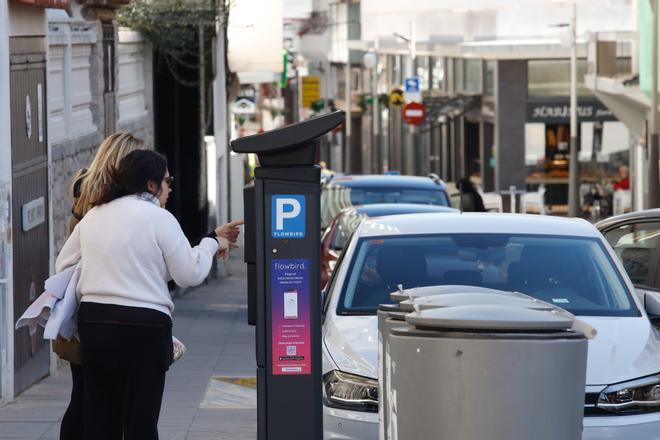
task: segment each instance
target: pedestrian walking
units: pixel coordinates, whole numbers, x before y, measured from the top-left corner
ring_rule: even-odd
[[[158,440],[157,426],[166,374],[173,359],[172,330],[172,301],[166,284],[171,278],[182,287],[198,285],[208,276],[214,255],[225,256],[238,234],[239,221],[223,225],[201,240],[198,246],[191,247],[176,219],[164,207],[171,191],[173,180],[163,156],[150,150],[135,150],[126,155],[111,173],[112,181],[102,187],[99,196],[91,201],[92,207],[75,227],[57,259],[55,268],[58,272],[80,262],[81,270],[77,288],[80,299],[78,314],[78,328],[84,380],[84,438],[90,440],[116,440],[114,429],[119,423],[124,440]]]
[[[460,192],[460,210],[466,212],[486,212],[482,197],[481,196],[474,185],[469,178],[465,177],[458,180],[456,185]]]
[[[119,133],[110,134],[101,144],[88,169],[81,170],[75,175],[72,186],[73,205],[69,231],[69,235],[78,223],[92,207],[91,203],[99,197],[101,189],[111,181],[111,170],[118,165],[120,160],[130,152],[139,149],[145,148],[145,144],[129,133]],[[76,339],[68,341],[60,336],[53,344],[53,350],[60,358],[69,361],[72,378],[72,388],[70,402],[62,419],[60,430],[60,440],[84,440],[83,430],[84,408],[83,396],[84,384],[79,348],[79,343]],[[121,440],[121,426],[118,424],[110,430],[114,433],[111,438]]]

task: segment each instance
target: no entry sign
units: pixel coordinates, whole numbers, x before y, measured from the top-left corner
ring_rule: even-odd
[[[420,103],[416,102],[411,102],[406,104],[403,110],[403,118],[406,123],[412,125],[417,125],[421,124],[424,120],[426,113],[424,105]]]

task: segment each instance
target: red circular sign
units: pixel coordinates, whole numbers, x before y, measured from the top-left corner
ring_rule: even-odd
[[[424,105],[420,103],[416,102],[410,102],[405,105],[403,109],[403,118],[406,123],[412,125],[417,125],[421,124],[424,120],[426,115],[426,111]]]

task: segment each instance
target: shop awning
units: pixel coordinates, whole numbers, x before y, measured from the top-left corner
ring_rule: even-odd
[[[425,99],[424,103],[427,108],[427,121],[433,121],[442,116],[450,118],[455,118],[463,115],[468,112],[481,106],[481,95],[459,95],[451,97],[447,97],[428,99],[430,100]]]

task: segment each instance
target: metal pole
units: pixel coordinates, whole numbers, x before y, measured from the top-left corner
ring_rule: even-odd
[[[414,175],[415,173],[415,163],[414,163],[416,156],[415,152],[416,148],[415,135],[415,126],[411,124],[408,124],[409,132],[408,142],[404,141],[403,146],[405,150],[402,155],[403,161],[403,173]],[[408,75],[411,77],[416,76],[415,67],[416,50],[415,29],[415,23],[412,19],[410,22],[409,49],[409,64]]]
[[[570,94],[570,147],[569,170],[569,217],[577,217],[580,211],[579,188],[579,176],[578,149],[577,136],[578,132],[577,119],[577,53],[576,30],[576,3],[572,4],[572,13],[570,25],[571,39],[571,58],[570,75],[571,79]]]
[[[351,88],[351,75],[350,52],[350,48],[347,51],[347,56],[345,72],[345,90],[346,108],[345,131],[344,160],[344,165],[345,169],[344,172],[348,173],[352,172],[351,167],[351,127],[352,123]]]
[[[649,143],[649,162],[648,185],[648,209],[660,207],[660,191],[659,187],[660,182],[659,175],[659,161],[658,118],[658,104],[657,100],[658,86],[658,0],[651,0],[653,25],[652,30],[652,80],[651,103],[651,112],[649,124],[649,132],[650,136]]]
[[[379,114],[378,89],[377,85],[378,79],[378,58],[376,58],[376,64],[373,68],[372,77],[372,150],[375,156],[375,160],[372,163],[372,172],[380,173],[383,172],[383,166],[382,162],[383,158],[380,150],[379,135],[378,112]],[[374,54],[378,57],[377,51],[378,49],[378,39],[376,38],[374,45]]]

